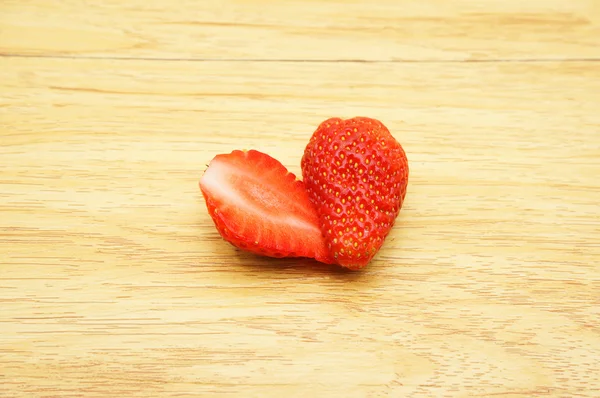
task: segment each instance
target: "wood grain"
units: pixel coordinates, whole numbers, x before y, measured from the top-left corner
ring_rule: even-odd
[[[150,62],[4,58],[0,70],[2,145],[0,244],[3,262],[0,278],[0,364],[3,396],[191,396],[216,394],[246,396],[312,395],[327,396],[597,396],[600,392],[600,268],[600,221],[598,211],[600,163],[600,69],[590,63],[416,65],[373,64],[367,65],[242,63]],[[237,252],[217,236],[197,189],[197,179],[212,156],[241,146],[268,151],[297,173],[304,144],[318,122],[330,115],[367,114],[382,119],[405,146],[411,162],[410,192],[397,226],[375,261],[363,272],[345,272],[307,260],[272,261]]]
[[[595,0],[488,0],[484,2],[471,0],[436,0],[418,1],[380,0],[375,3],[357,0],[259,1],[208,1],[178,0],[173,2],[138,0],[119,1],[115,0],[92,1],[70,0],[47,2],[36,0],[3,0],[0,4],[0,52],[5,54],[140,58],[204,59],[327,60],[479,60],[502,59],[532,60],[547,59],[600,58],[600,3]]]
[[[194,1],[154,2],[2,0],[0,12],[0,397],[184,397],[211,396],[270,397],[600,397],[600,132],[599,3],[594,1],[376,1]],[[235,250],[217,235],[196,184],[211,157],[239,147],[267,151],[299,176],[303,147],[320,121],[332,116],[349,117],[364,114],[382,120],[408,151],[411,173],[407,200],[394,230],[375,260],[363,272],[350,272],[304,259],[280,260],[264,259]]]

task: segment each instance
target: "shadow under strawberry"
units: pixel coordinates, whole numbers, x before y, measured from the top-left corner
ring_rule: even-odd
[[[347,280],[356,280],[367,277],[368,273],[358,273],[335,264],[329,264],[323,263],[311,258],[305,258],[301,257],[295,258],[271,258],[246,252],[238,249],[232,248],[236,258],[243,269],[255,271],[263,276],[268,273],[270,277],[279,278],[283,275],[294,275],[294,277],[312,277],[322,275],[326,275]]]

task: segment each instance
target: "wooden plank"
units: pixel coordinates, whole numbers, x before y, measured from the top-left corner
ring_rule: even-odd
[[[204,62],[165,62],[0,58],[0,239],[0,396],[168,397],[228,395],[247,396],[570,396],[592,397],[600,395],[600,267],[600,222],[598,210],[600,159],[600,71],[594,63],[347,64]],[[238,253],[218,237],[196,186],[205,164],[216,154],[241,147],[266,150],[298,174],[303,147],[316,125],[328,116],[366,115],[382,119],[407,150],[412,171],[406,205],[386,245],[365,272],[344,272],[306,260],[275,261]]]
[[[600,3],[594,0],[548,1],[493,0],[484,2],[469,0],[452,1],[440,0],[408,1],[382,0],[375,3],[361,0],[307,1],[196,1],[192,0],[162,1],[131,0],[126,2],[105,0],[97,2],[74,0],[47,2],[39,0],[3,0],[0,4],[0,53],[4,54],[102,57],[196,59],[388,60],[456,60],[600,58]]]

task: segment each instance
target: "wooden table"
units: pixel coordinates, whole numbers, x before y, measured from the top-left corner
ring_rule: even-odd
[[[0,397],[165,397],[228,396],[251,397],[600,397],[600,2],[594,0],[550,1],[286,1],[80,1],[2,0],[0,8]],[[317,125],[328,117],[374,116],[385,123],[408,152],[411,173],[406,204],[385,246],[366,270],[352,273],[304,259],[276,261],[238,252],[218,237],[196,183],[215,154],[253,147],[277,157],[297,176],[304,146]]]

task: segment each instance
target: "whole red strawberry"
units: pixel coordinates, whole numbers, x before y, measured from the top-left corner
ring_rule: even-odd
[[[320,225],[330,253],[338,264],[351,269],[359,269],[367,265],[380,248],[391,229],[402,206],[406,193],[409,172],[407,159],[404,150],[380,121],[364,117],[357,117],[350,119],[331,118],[322,123],[313,134],[305,150],[301,163],[304,182],[310,198],[317,209]]]

